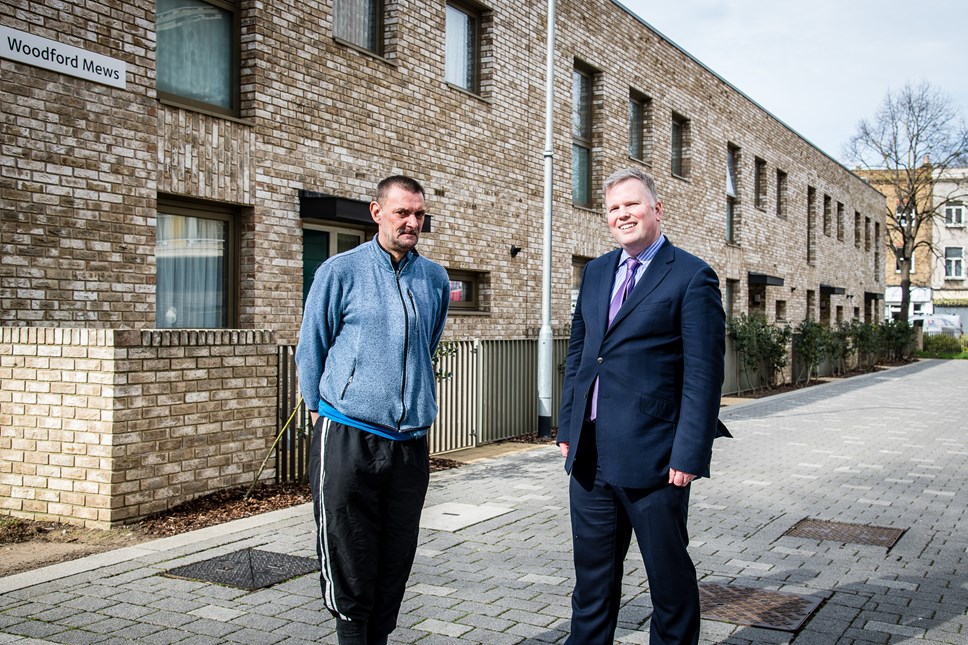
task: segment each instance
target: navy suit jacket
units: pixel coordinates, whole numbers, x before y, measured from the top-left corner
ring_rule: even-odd
[[[667,484],[669,467],[698,476],[708,476],[714,437],[728,434],[718,419],[724,371],[725,323],[718,278],[707,263],[665,241],[607,329],[609,301],[621,252],[619,248],[586,264],[572,323],[556,441],[571,444],[564,467],[570,473],[583,440],[582,433],[596,376],[599,382],[595,436],[599,466],[607,483],[624,487],[647,488]]]

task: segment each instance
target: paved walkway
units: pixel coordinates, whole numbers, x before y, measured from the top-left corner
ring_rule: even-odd
[[[968,643],[968,519],[965,512],[968,495],[968,362],[924,362],[723,408],[722,417],[737,438],[717,442],[712,479],[694,483],[691,518],[692,550],[702,582],[817,596],[824,599],[800,631],[793,633],[704,619],[702,643],[787,643],[827,645],[837,643]],[[307,575],[255,592],[160,575],[172,568],[248,548],[313,558],[313,525],[306,505],[0,579],[0,643],[37,644],[284,644],[335,643],[331,621],[323,611],[316,575]],[[556,447],[539,446],[432,475],[419,550],[399,627],[390,642],[426,645],[452,643],[561,643],[567,633],[572,575],[565,478]],[[784,535],[804,518],[904,529],[903,537],[891,548]],[[633,548],[628,561],[618,643],[646,643],[650,606],[640,558]]]

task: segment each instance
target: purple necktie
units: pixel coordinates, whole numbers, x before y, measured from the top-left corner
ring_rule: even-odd
[[[635,257],[629,257],[626,261],[626,275],[620,287],[612,299],[610,303],[608,315],[608,326],[610,326],[621,307],[634,287],[636,270],[640,266],[641,262]],[[589,418],[595,421],[597,414],[597,405],[599,382],[596,378],[594,386]]]
[[[629,257],[626,261],[626,275],[624,281],[612,299],[609,307],[608,320],[608,326],[610,326],[622,305],[634,287],[636,270],[641,264],[639,260],[635,257]]]

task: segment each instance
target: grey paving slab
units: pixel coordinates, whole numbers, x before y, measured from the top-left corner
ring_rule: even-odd
[[[915,364],[725,407],[720,414],[736,438],[717,442],[711,477],[694,483],[690,518],[691,548],[701,581],[823,597],[823,603],[797,634],[704,620],[702,643],[726,645],[877,643],[968,644],[968,474],[968,405],[963,404],[968,362],[923,361]],[[333,623],[321,602],[315,573],[256,592],[163,577],[165,570],[249,547],[305,557],[314,556],[314,526],[309,506],[305,505],[0,579],[0,644],[39,645],[50,643],[168,644],[262,643],[291,645],[334,643]],[[568,633],[572,574],[566,479],[555,447],[537,446],[432,475],[417,556],[393,643],[541,644],[563,642]],[[629,554],[617,643],[648,644],[649,582],[635,548]],[[785,532],[804,518],[903,529],[903,535],[892,548],[792,537]],[[500,509],[448,524],[449,512]]]

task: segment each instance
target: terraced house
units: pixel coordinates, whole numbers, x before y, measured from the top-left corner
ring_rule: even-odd
[[[543,158],[547,5],[540,2],[453,0],[145,0],[56,3],[10,0],[0,5],[0,199],[3,234],[0,261],[0,508],[3,512],[99,525],[125,522],[219,487],[249,482],[278,427],[278,389],[290,386],[286,350],[297,338],[304,295],[319,262],[374,235],[366,208],[378,180],[392,172],[414,175],[427,187],[429,218],[420,251],[448,268],[455,293],[445,338],[459,343],[433,446],[439,452],[534,428],[534,342],[541,319]],[[609,172],[631,164],[654,172],[665,207],[664,231],[675,243],[707,259],[719,273],[729,313],[758,312],[775,321],[877,319],[883,307],[883,196],[615,1],[567,0],[557,2],[554,84],[552,323],[556,336],[567,338],[574,290],[584,262],[612,248],[599,186]]]

